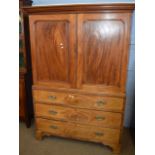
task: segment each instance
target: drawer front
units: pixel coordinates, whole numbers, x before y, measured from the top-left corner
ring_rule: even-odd
[[[122,112],[123,110],[123,98],[108,97],[102,96],[83,95],[79,94],[75,94],[58,92],[53,92],[37,90],[34,90],[33,93],[33,97],[35,102],[44,102],[49,103],[62,104],[67,106],[74,107],[90,109],[102,110],[109,111],[115,111]]]
[[[37,104],[35,104],[35,114],[37,117],[41,117],[46,118],[59,120],[64,121],[78,122],[83,124],[87,124],[99,126],[109,127],[116,128],[120,128],[121,126],[122,117],[121,113],[117,113],[107,112],[92,110],[81,109],[66,107],[54,105],[41,104],[39,103]]]
[[[55,135],[65,137],[75,138],[83,140],[88,140],[92,141],[101,142],[105,141],[109,143],[118,143],[119,141],[120,134],[120,130],[115,129],[111,129],[99,127],[90,126],[75,124],[76,123],[62,122],[56,121],[43,119],[39,118],[37,118],[36,121],[37,129],[42,131],[45,132]]]

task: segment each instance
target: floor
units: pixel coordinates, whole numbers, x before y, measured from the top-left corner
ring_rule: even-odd
[[[74,140],[66,139],[55,137],[46,137],[41,141],[36,140],[34,136],[34,133],[35,129],[33,124],[30,128],[26,128],[25,124],[20,122],[19,127],[20,144],[19,147],[19,155],[112,155],[111,149],[107,147],[100,144],[93,143],[87,142],[83,142]],[[128,129],[125,129],[123,133],[122,147],[121,154],[119,155],[134,155],[135,153],[134,148],[134,144]]]

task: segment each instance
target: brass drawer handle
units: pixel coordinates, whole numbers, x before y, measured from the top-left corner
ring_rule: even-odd
[[[53,125],[51,125],[50,128],[54,129],[58,129],[58,127]]]
[[[53,110],[49,110],[49,113],[53,115],[55,115],[59,112]]]
[[[56,96],[48,96],[49,99],[54,100],[56,99]]]
[[[96,120],[105,120],[105,117],[101,116],[96,116]]]
[[[98,106],[102,106],[106,104],[106,101],[102,100],[100,100],[96,101],[96,102]]]
[[[103,136],[105,134],[100,132],[95,132],[95,135],[98,136]]]

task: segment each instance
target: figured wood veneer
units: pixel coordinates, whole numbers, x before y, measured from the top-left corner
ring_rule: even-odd
[[[75,122],[83,124],[87,124],[91,125],[107,127],[116,128],[120,129],[122,119],[122,115],[119,113],[115,113],[99,111],[82,109],[72,108],[60,106],[37,103],[36,101],[35,107],[36,113],[36,117],[41,117],[49,119],[53,119],[63,121],[68,121]]]
[[[32,15],[34,16],[30,16],[30,21],[31,49],[31,54],[33,61],[32,65],[33,69],[33,75],[34,83],[38,83],[43,82],[47,84],[58,84],[58,87],[64,86],[65,87],[74,87],[75,77],[75,51],[74,47],[75,41],[75,15]]]
[[[36,29],[35,36],[37,38],[40,38],[38,42],[36,38],[36,50],[37,54],[36,53],[37,77],[38,81],[55,81],[55,80],[59,81],[63,81],[65,82],[69,80],[69,59],[68,38],[68,31],[69,25],[67,21],[52,21],[48,20],[50,21],[37,21],[35,24]]]
[[[78,17],[78,56],[77,75],[78,79],[77,80],[77,84],[78,88],[85,89],[91,89],[92,85],[94,88],[92,89],[104,88],[105,86],[110,87],[113,89],[119,89],[125,91],[124,83],[125,81],[125,76],[127,73],[127,59],[126,59],[128,51],[125,49],[129,46],[127,40],[130,31],[128,31],[128,26],[130,19],[131,14],[113,13],[100,13],[95,14],[79,14]]]
[[[87,19],[87,21],[84,21],[83,30],[84,31],[83,36],[84,43],[83,45],[83,49],[85,52],[84,67],[84,83],[102,84],[109,85],[120,86],[120,82],[121,62],[121,54],[123,46],[123,39],[122,35],[123,33],[124,25],[121,21],[117,20],[101,20],[100,16],[98,21],[95,15],[95,22],[92,17],[91,20]],[[112,52],[115,51],[114,53]]]

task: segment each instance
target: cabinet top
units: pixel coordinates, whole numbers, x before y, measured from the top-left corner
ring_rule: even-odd
[[[104,3],[102,4],[78,4],[62,5],[55,5],[39,6],[23,7],[22,10],[25,14],[31,14],[46,13],[46,14],[51,12],[70,12],[74,13],[81,12],[100,12],[119,11],[132,12],[133,9],[134,11],[135,5],[134,3]]]

